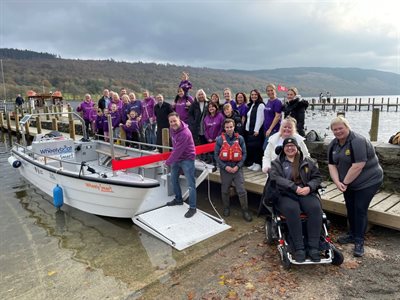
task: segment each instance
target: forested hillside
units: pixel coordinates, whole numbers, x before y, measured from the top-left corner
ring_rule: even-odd
[[[296,86],[303,96],[318,97],[319,93],[328,91],[333,95],[359,95],[400,94],[400,75],[392,73],[368,70],[345,68],[293,68],[253,71],[229,70],[221,70],[206,68],[198,68],[168,64],[118,62],[111,60],[80,60],[62,59],[53,54],[35,52],[26,50],[0,49],[0,56],[2,60],[7,98],[12,99],[18,93],[25,94],[27,90],[33,89],[38,92],[59,90],[70,98],[81,99],[86,92],[97,95],[105,88],[118,91],[123,87],[138,93],[148,88],[153,94],[161,93],[170,98],[175,96],[181,72],[186,71],[190,73],[190,79],[193,84],[192,95],[198,88],[203,88],[208,94],[215,92],[222,94],[223,88],[230,87],[234,92],[241,91],[248,93],[251,89],[256,88],[264,92],[266,83],[271,82],[288,86]],[[3,86],[0,90],[0,98],[4,98]]]

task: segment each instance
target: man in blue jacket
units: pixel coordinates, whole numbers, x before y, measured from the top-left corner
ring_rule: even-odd
[[[188,183],[189,193],[189,209],[184,216],[188,218],[192,217],[196,212],[196,201],[195,170],[195,147],[192,135],[188,127],[188,125],[181,121],[179,115],[175,112],[173,112],[168,115],[168,119],[170,127],[170,134],[173,146],[173,150],[170,156],[166,161],[166,165],[171,167],[171,176],[173,188],[175,195],[175,199],[167,203],[167,206],[182,205],[183,201],[181,188],[179,182],[180,169],[182,169]]]

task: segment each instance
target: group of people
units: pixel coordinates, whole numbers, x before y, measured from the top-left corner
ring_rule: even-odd
[[[199,89],[193,98],[189,92],[192,86],[186,73],[183,73],[176,98],[172,104],[166,103],[160,94],[154,99],[147,90],[143,94],[143,101],[137,100],[134,93],[127,94],[124,88],[119,94],[105,90],[97,106],[97,115],[119,114],[118,122],[112,121],[112,128],[117,129],[119,125],[127,131],[130,126],[136,134],[132,136],[133,140],[143,138],[147,143],[161,145],[161,129],[169,128],[173,151],[166,163],[170,167],[175,199],[167,203],[168,206],[181,205],[183,201],[179,183],[179,176],[181,169],[187,178],[189,189],[189,209],[185,217],[192,217],[196,212],[196,192],[194,171],[195,149],[196,145],[216,142],[214,153],[206,158],[219,167],[221,176],[221,195],[224,217],[230,216],[229,186],[234,183],[239,199],[244,219],[249,222],[253,219],[248,209],[247,192],[244,187],[243,167],[247,166],[250,170],[257,171],[261,170],[274,180],[281,195],[276,207],[285,215],[294,246],[294,259],[299,262],[305,261],[307,255],[314,261],[320,261],[319,240],[322,218],[321,204],[317,194],[322,178],[316,162],[311,158],[304,140],[305,133],[304,129],[305,111],[309,103],[299,99],[297,88],[290,88],[287,93],[287,104],[277,98],[275,85],[269,83],[266,88],[268,98],[265,102],[256,88],[250,92],[249,102],[245,93],[239,92],[233,97],[230,88],[224,89],[224,104],[220,103],[218,93],[213,93],[209,100],[203,89]],[[354,256],[362,256],[364,252],[364,234],[366,229],[368,206],[383,180],[383,173],[373,147],[367,139],[352,131],[348,121],[340,116],[331,121],[330,127],[336,137],[329,146],[328,155],[330,177],[339,190],[343,192],[348,213],[349,225],[349,232],[338,239],[339,244],[354,243]],[[90,102],[90,94],[78,108],[90,126],[93,120],[85,104]],[[308,240],[304,244],[300,215],[300,211],[308,214],[307,234]],[[100,134],[103,127],[104,136],[108,136],[108,124],[102,127],[96,119],[94,130]]]

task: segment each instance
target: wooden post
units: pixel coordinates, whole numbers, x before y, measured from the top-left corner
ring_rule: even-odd
[[[368,112],[370,109],[370,98],[368,98]]]
[[[25,123],[25,129],[26,139],[28,140],[30,136],[29,121]]]
[[[68,114],[69,127],[69,131],[70,137],[71,139],[75,140],[75,129],[73,116],[72,114]],[[67,108],[68,112],[72,112],[72,107],[68,104]]]
[[[4,125],[3,112],[0,112],[0,128],[4,128]]]
[[[126,144],[125,140],[127,139],[126,133],[121,124],[120,129],[120,131],[121,145],[125,146]]]
[[[6,114],[7,130],[8,128],[9,133],[11,133],[11,116],[9,111],[7,111]]]
[[[169,129],[167,128],[163,128],[162,131],[162,146],[167,146],[168,148],[169,144]],[[169,149],[167,149],[163,148],[162,152],[164,153],[165,152],[169,152]]]
[[[347,102],[349,102],[349,98],[346,98],[345,111],[348,111],[348,107],[349,103]]]
[[[42,129],[40,116],[36,116],[36,122],[37,134],[41,134],[42,133]]]
[[[388,96],[387,105],[387,113],[389,110],[389,105],[390,99]]]
[[[58,128],[57,119],[53,117],[52,120],[52,130],[57,131],[58,131]]]
[[[17,112],[15,115],[15,129],[17,134],[21,133],[20,132],[19,125],[19,116]]]
[[[337,102],[335,97],[334,99],[333,97],[333,111],[336,111],[336,102]]]
[[[377,141],[378,136],[379,120],[379,116],[380,112],[379,108],[374,108],[372,112],[371,128],[369,134],[370,132],[370,140],[373,141]]]
[[[382,97],[381,102],[381,111],[383,111],[383,109],[384,97]]]
[[[32,108],[31,103],[29,99],[29,97],[27,101],[28,103],[28,113],[31,114],[32,114]]]
[[[398,110],[398,104],[399,106],[398,102],[399,98],[397,96],[396,103],[396,113]]]
[[[44,113],[49,113],[49,107],[48,106],[44,106]],[[46,116],[46,120],[49,121],[50,119],[50,115],[47,114]]]

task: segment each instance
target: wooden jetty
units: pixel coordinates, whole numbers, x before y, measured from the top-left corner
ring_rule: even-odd
[[[371,203],[369,210],[369,222],[375,224],[394,229],[400,230],[400,195],[395,193],[390,193],[383,191],[376,194]],[[343,194],[338,190],[334,184],[329,183],[322,197],[322,206],[325,211],[345,216],[346,214],[346,209],[344,201]],[[251,171],[244,167],[245,186],[246,190],[253,193],[261,195],[263,191],[266,180],[266,176],[264,173]],[[6,120],[4,120],[4,115],[0,112],[0,127],[11,132],[21,132],[17,122],[10,119],[8,112],[6,115]],[[57,130],[57,121],[54,116],[52,119],[52,128],[47,130],[40,127],[33,127],[26,126],[25,131],[29,135],[33,136],[39,133],[46,133],[51,130]],[[73,123],[68,118],[62,117],[69,122],[69,127],[71,138],[79,139],[82,137],[75,134]],[[218,170],[210,174],[210,180],[214,182],[220,183],[220,174]],[[37,120],[37,124],[41,124],[40,120]],[[16,115],[17,121],[20,117]],[[63,113],[57,112],[54,115]]]
[[[366,111],[372,110],[375,108],[379,108],[382,112],[386,107],[386,111],[393,111],[398,112],[400,106],[398,96],[395,100],[391,100],[390,97],[386,98],[383,97],[379,99],[374,97],[372,98],[364,99],[360,98],[355,98],[355,100],[351,101],[347,98],[340,99],[334,98],[328,103],[325,98],[320,103],[317,99],[312,99],[309,102],[309,108],[312,110],[330,110],[337,111],[335,110],[347,111],[351,110],[355,111],[368,110]]]
[[[370,223],[398,230],[400,230],[400,195],[395,193],[390,193],[383,191],[379,191],[374,197],[369,208],[368,219]],[[347,214],[346,208],[343,195],[336,187],[336,185],[332,183],[327,183],[328,185],[325,189],[324,193],[321,196],[322,206],[324,211],[344,216]],[[255,172],[244,168],[245,186],[246,190],[253,193],[261,195],[263,191],[266,180],[266,175],[261,172]],[[219,170],[210,175],[210,180],[214,182],[221,183]]]

